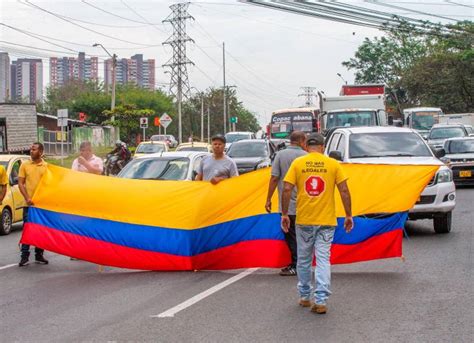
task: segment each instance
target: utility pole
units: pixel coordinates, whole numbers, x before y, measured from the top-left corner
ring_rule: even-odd
[[[170,23],[173,28],[173,34],[162,44],[171,46],[173,50],[173,56],[163,67],[171,67],[170,93],[177,98],[178,120],[178,137],[179,143],[182,143],[182,103],[183,99],[188,98],[190,93],[190,89],[187,71],[187,64],[195,64],[187,58],[186,51],[186,42],[194,42],[186,33],[186,20],[189,19],[195,20],[192,16],[188,14],[187,10],[189,6],[189,3],[178,3],[170,6],[172,13],[163,22]]]
[[[205,141],[204,140],[204,93],[201,93],[201,142]]]
[[[210,143],[210,115],[209,102],[207,105],[207,114],[208,118],[207,125],[207,139],[209,145]]]
[[[223,110],[224,130],[224,135],[226,134],[227,130],[227,118],[226,89],[226,76],[225,57],[225,44],[224,41],[222,45],[223,49]]]
[[[307,87],[299,87],[301,88],[303,92],[297,96],[301,97],[305,97],[305,105],[308,107],[314,106],[313,100],[316,96],[315,92],[316,88],[317,87],[311,87],[305,86]]]
[[[111,111],[113,111],[115,107],[116,93],[116,73],[117,59],[117,55],[114,53],[113,55],[109,53],[109,52],[103,45],[98,43],[94,43],[93,46],[94,47],[100,46],[112,59],[112,67],[111,76],[112,80],[111,101]],[[115,118],[114,114],[113,116],[112,114],[111,121],[114,122]]]

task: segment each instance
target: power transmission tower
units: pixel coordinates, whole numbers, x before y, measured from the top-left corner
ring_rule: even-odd
[[[315,93],[316,87],[299,87],[301,88],[303,92],[297,96],[301,97],[305,97],[305,105],[308,107],[314,106],[313,99],[316,98],[316,94]]]
[[[170,93],[177,98],[178,112],[178,130],[179,142],[182,143],[182,118],[181,107],[183,98],[188,98],[190,94],[190,89],[187,71],[187,65],[190,64],[194,65],[194,63],[187,58],[186,51],[186,42],[194,42],[186,33],[186,20],[190,19],[195,20],[192,16],[188,14],[187,10],[189,6],[189,3],[178,3],[170,6],[172,12],[162,23],[170,23],[173,28],[173,34],[162,44],[171,46],[173,50],[173,57],[162,67],[167,67],[171,68],[170,88]]]

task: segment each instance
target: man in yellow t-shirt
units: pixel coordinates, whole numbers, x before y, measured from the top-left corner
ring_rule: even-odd
[[[36,142],[38,143],[33,143],[30,149],[30,154],[31,160],[28,161],[21,164],[19,172],[18,181],[19,189],[27,204],[27,207],[23,208],[23,223],[25,224],[28,220],[28,208],[34,205],[32,198],[38,185],[43,175],[47,169],[47,164],[42,158],[44,150],[43,144]],[[26,244],[22,244],[21,249],[21,258],[19,266],[22,267],[28,264],[30,246]],[[48,264],[48,260],[43,257],[44,250],[35,246],[35,262],[42,264]]]
[[[291,222],[287,214],[293,188],[297,186],[296,213],[297,261],[298,289],[300,296],[300,305],[304,307],[312,306],[311,311],[316,313],[323,314],[327,312],[326,302],[330,294],[331,273],[330,268],[330,251],[337,223],[335,208],[335,187],[339,190],[346,214],[344,226],[347,233],[353,229],[353,221],[351,211],[351,198],[344,173],[338,161],[323,155],[324,149],[324,137],[317,133],[311,133],[306,141],[308,154],[294,160],[284,179],[284,189],[282,199],[282,228],[286,233]],[[314,292],[314,304],[311,303],[311,270],[314,250],[316,255],[315,285]]]

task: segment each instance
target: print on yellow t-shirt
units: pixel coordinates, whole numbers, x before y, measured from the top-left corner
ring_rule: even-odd
[[[335,186],[347,179],[339,162],[320,153],[314,152],[307,155],[295,159],[287,173],[284,181],[297,186],[296,216],[296,224],[301,225],[328,225],[335,226],[337,223],[335,212]]]

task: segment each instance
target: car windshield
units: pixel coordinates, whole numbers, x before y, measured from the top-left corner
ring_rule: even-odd
[[[265,157],[268,155],[266,143],[264,142],[244,142],[240,143],[232,144],[228,152],[228,156],[232,158],[253,157]]]
[[[429,112],[414,112],[412,115],[413,120],[412,125],[413,128],[417,130],[430,130],[434,124],[435,122],[434,115],[438,114],[437,113]]]
[[[225,135],[226,141],[227,143],[231,143],[242,140],[246,139],[250,139],[251,138],[249,134],[227,134]]]
[[[328,113],[327,118],[326,128],[329,129],[335,127],[342,127],[365,126],[371,126],[375,125],[374,120],[374,116],[375,112],[369,111],[365,111],[363,112],[346,112]]]
[[[141,144],[137,147],[136,152],[137,153],[142,153],[146,154],[151,153],[156,153],[163,152],[165,151],[165,147],[161,144]]]
[[[312,132],[313,127],[312,126],[312,121],[293,121],[292,127],[293,131],[299,131],[308,132]]]
[[[474,140],[470,139],[472,140],[454,140],[450,141],[447,145],[447,153],[453,154],[470,153],[474,153]]]
[[[190,162],[189,158],[181,157],[183,158],[166,159],[168,158],[158,158],[136,159],[127,164],[119,175],[120,178],[139,179],[173,180],[185,180],[186,178]]]
[[[441,128],[432,128],[429,137],[429,139],[446,139],[456,137],[461,137],[465,136],[465,134],[464,130],[460,127],[445,127]]]
[[[349,146],[349,154],[350,158],[379,157],[416,156],[433,156],[423,139],[416,134],[411,132],[385,132],[383,133],[362,133],[350,135]]]
[[[193,151],[202,152],[206,152],[209,150],[205,147],[199,146],[201,147],[193,146],[187,146],[185,147],[181,147],[175,150],[178,151]]]

